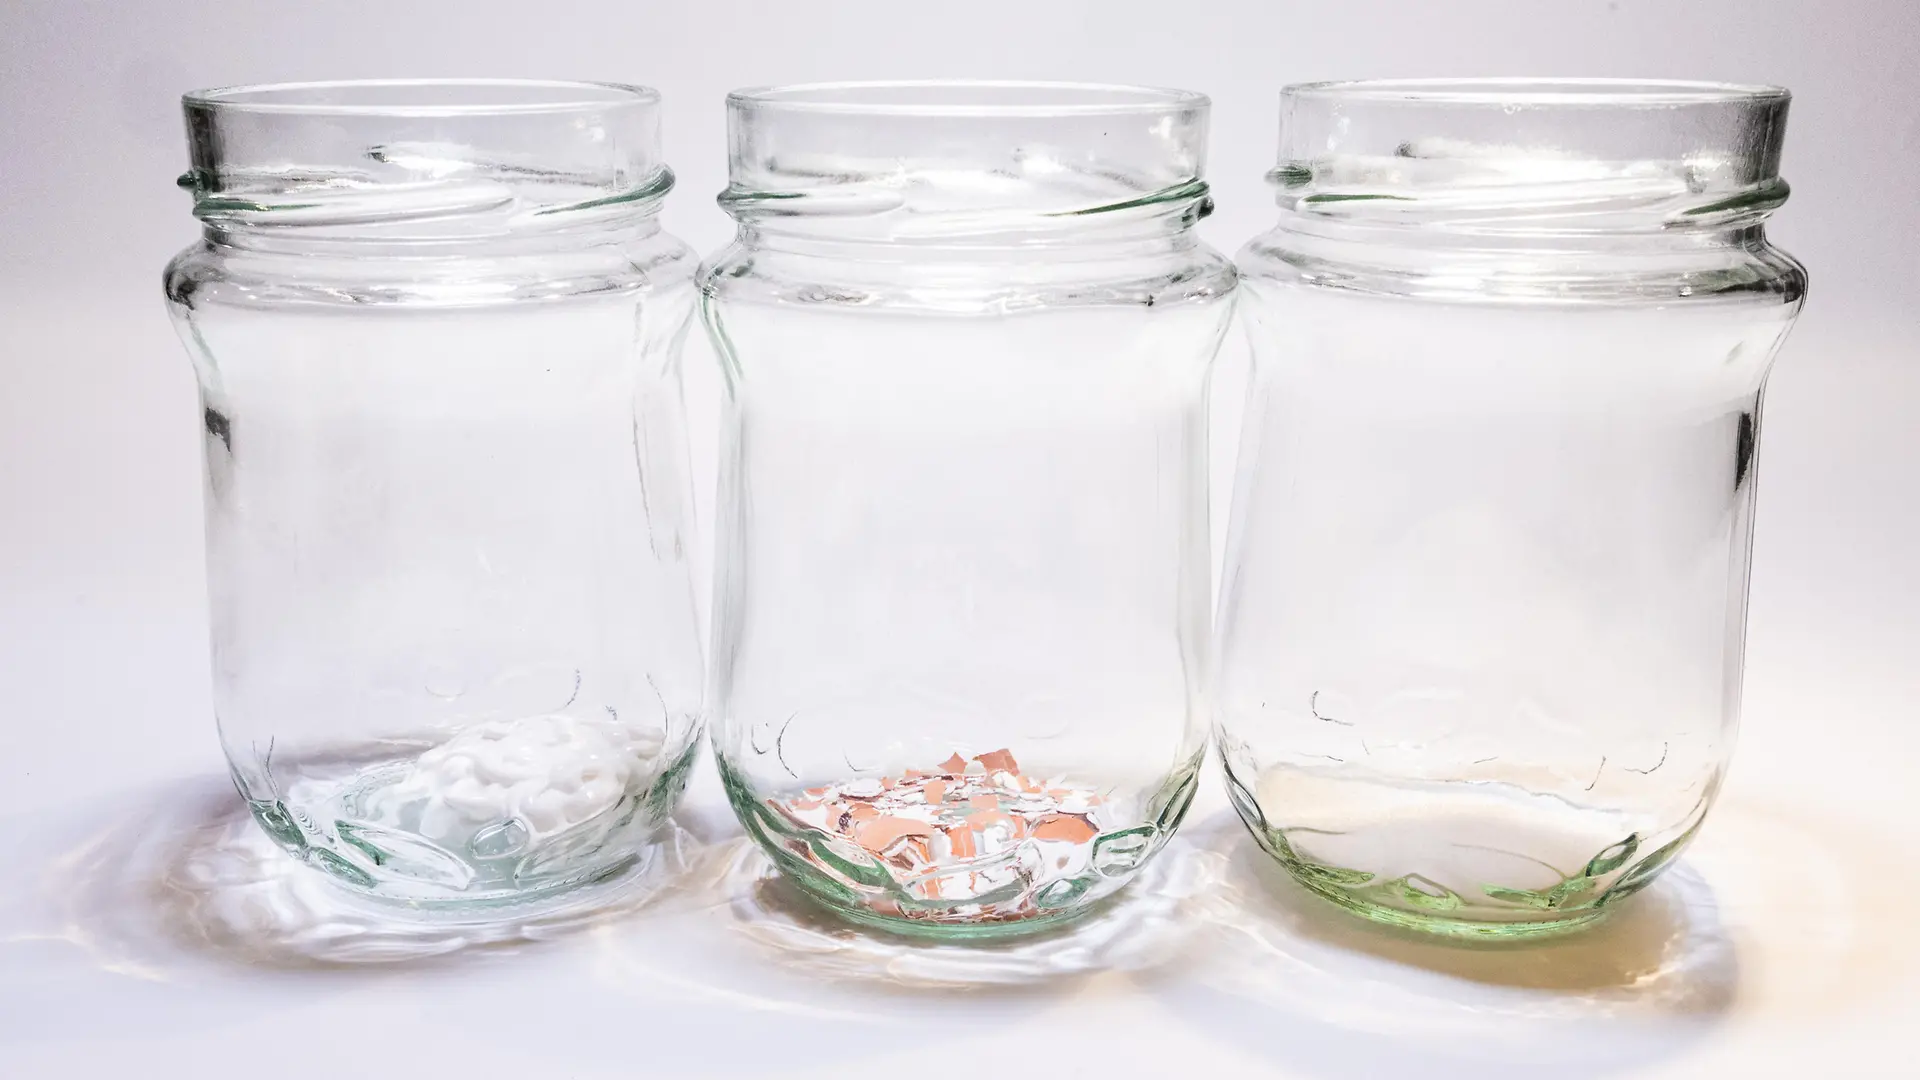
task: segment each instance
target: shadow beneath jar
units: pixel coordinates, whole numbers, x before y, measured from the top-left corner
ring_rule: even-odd
[[[1538,1065],[1566,1077],[1605,1077],[1669,1058],[1708,1033],[1733,1007],[1741,974],[1738,953],[1708,882],[1683,862],[1605,920],[1580,932],[1527,942],[1461,943],[1367,922],[1308,892],[1255,847],[1233,815],[1225,813],[1190,829],[1192,841],[1221,858],[1222,879],[1206,915],[1211,929],[1206,960],[1178,980],[1146,980],[1177,1014],[1216,1038],[1316,1075],[1365,1075],[1415,1069],[1438,1076]]]
[[[714,887],[722,898],[730,928],[750,940],[764,959],[772,959],[786,974],[897,990],[956,991],[1041,989],[1104,972],[1148,970],[1184,955],[1200,926],[1193,912],[1217,883],[1219,857],[1176,839],[1149,861],[1127,886],[1073,921],[1023,936],[947,942],[897,934],[849,922],[813,900],[776,870],[760,849],[743,839],[735,843]]]
[[[46,894],[69,938],[109,970],[160,970],[184,954],[260,969],[403,969],[570,936],[663,902],[705,856],[710,845],[694,831],[676,822],[635,868],[616,881],[577,890],[560,903],[519,913],[500,907],[445,914],[419,912],[357,896],[287,855],[262,832],[224,777],[175,785],[122,810],[77,848],[49,860]]]

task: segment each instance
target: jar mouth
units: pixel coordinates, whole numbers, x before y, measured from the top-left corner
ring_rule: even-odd
[[[937,244],[1048,244],[1090,231],[1111,235],[1134,229],[1178,231],[1209,209],[1203,174],[1210,100],[1198,92],[1125,85],[1031,81],[917,80],[825,83],[743,89],[728,95],[729,186],[719,200],[732,216],[761,234],[808,233],[820,238]]]
[[[1729,105],[1747,102],[1787,101],[1791,95],[1786,88],[1772,85],[1680,80],[1648,80],[1605,78],[1473,78],[1391,79],[1328,81],[1290,85],[1282,90],[1283,99],[1326,99],[1377,102],[1428,103],[1438,105],[1542,106],[1589,106],[1659,108],[1688,105]]]
[[[1425,226],[1472,233],[1580,234],[1730,229],[1758,223],[1785,200],[1789,190],[1778,174],[1780,147],[1791,95],[1784,87],[1676,80],[1469,78],[1353,81],[1294,85],[1281,90],[1280,165],[1269,174],[1284,209],[1314,220]]]
[[[192,166],[179,182],[195,196],[195,216],[226,229],[299,227],[311,233],[397,242],[543,233],[565,229],[626,227],[636,215],[651,214],[674,181],[660,157],[659,94],[650,88],[611,83],[500,79],[326,80],[230,87],[192,92],[183,97]]]
[[[756,113],[796,113],[940,118],[1020,118],[1130,116],[1208,107],[1211,99],[1199,92],[1117,84],[1003,80],[903,80],[818,83],[744,88],[727,95],[732,109]]]
[[[660,102],[660,93],[648,87],[608,82],[504,79],[379,79],[371,80],[332,80],[227,86],[190,92],[182,96],[184,107],[232,113],[267,114],[294,117],[470,117],[602,113],[622,107],[654,107]]]

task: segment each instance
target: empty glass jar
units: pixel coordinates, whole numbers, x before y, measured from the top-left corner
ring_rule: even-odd
[[[1206,374],[1228,318],[1235,271],[1191,230],[1210,207],[1201,174],[1209,103],[1197,94],[1131,88],[1037,84],[910,83],[808,86],[740,92],[730,96],[731,184],[720,201],[739,223],[738,239],[702,270],[703,312],[726,369],[714,646],[714,745],[726,788],[746,828],[793,880],[844,915],[912,932],[966,936],[1032,929],[1074,914],[1121,886],[1164,843],[1187,809],[1206,735],[1203,689],[1207,653]]]
[[[1284,91],[1278,188],[1282,222],[1243,251],[1244,310],[1256,355],[1220,615],[1218,729],[1232,799],[1260,843],[1312,891],[1377,920],[1456,934],[1517,935],[1577,926],[1649,883],[1694,836],[1722,780],[1737,722],[1761,391],[1773,356],[1803,301],[1804,270],[1766,241],[1762,223],[1788,194],[1777,168],[1789,95],[1778,89],[1678,83],[1443,81],[1307,85]]]
[[[259,823],[284,849],[358,891],[427,908],[528,901],[634,868],[682,789],[701,725],[702,667],[686,553],[689,505],[677,357],[694,308],[693,259],[654,217],[673,177],[659,159],[657,94],[641,88],[571,83],[389,82],[265,86],[194,93],[185,99],[193,167],[186,177],[205,236],[168,266],[165,293],[198,375],[204,409],[207,531],[216,712],[235,781]]]

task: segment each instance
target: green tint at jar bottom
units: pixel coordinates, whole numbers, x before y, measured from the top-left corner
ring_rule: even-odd
[[[1423,914],[1371,901],[1362,894],[1324,883],[1327,872],[1338,870],[1285,859],[1276,855],[1297,881],[1318,896],[1366,919],[1400,928],[1452,937],[1488,940],[1512,940],[1553,936],[1585,928],[1605,917],[1607,908],[1573,913],[1546,921],[1490,922]],[[1379,888],[1398,888],[1410,896],[1426,895],[1418,883],[1403,878],[1384,884]]]
[[[770,795],[755,794],[723,760],[720,768],[732,803],[752,836],[785,874],[817,901],[852,921],[896,933],[937,939],[977,939],[1029,934],[1077,918],[1124,885],[1176,828],[1197,786],[1197,760],[1179,770],[1146,805],[1146,821],[1089,786],[1023,773],[1009,752],[1001,750],[884,777],[861,777]]]
[[[1225,776],[1231,801],[1260,846],[1309,891],[1367,919],[1402,928],[1458,938],[1504,940],[1556,935],[1584,928],[1605,917],[1621,901],[1650,884],[1690,840],[1700,821],[1658,837],[1618,822],[1618,815],[1563,807],[1558,814],[1542,813],[1540,798],[1519,790],[1488,790],[1489,785],[1439,785],[1425,795],[1430,805],[1418,814],[1358,813],[1335,830],[1324,825],[1276,825],[1262,806],[1282,806],[1273,791],[1288,780],[1283,769],[1271,770],[1260,785],[1268,798],[1259,801],[1228,768]],[[1348,781],[1355,789],[1381,786]]]

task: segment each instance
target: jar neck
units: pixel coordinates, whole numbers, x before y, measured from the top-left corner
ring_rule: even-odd
[[[1506,235],[1465,242],[1459,237],[1397,228],[1375,229],[1303,223],[1294,219],[1251,241],[1240,259],[1250,279],[1280,279],[1378,294],[1454,299],[1646,300],[1775,294],[1783,302],[1797,301],[1805,291],[1805,272],[1793,258],[1769,244],[1760,225],[1672,234],[1584,235],[1570,240]]]
[[[1620,162],[1564,159],[1511,151],[1492,156],[1415,158],[1409,154],[1389,160],[1334,157],[1311,162],[1286,162],[1268,173],[1285,226],[1305,233],[1345,233],[1382,242],[1486,246],[1617,247],[1640,240],[1649,248],[1688,246],[1710,238],[1747,235],[1787,200],[1791,189],[1779,176],[1710,175],[1690,163],[1654,161]]]
[[[376,218],[359,215],[365,199],[332,208],[314,202],[302,208],[305,219],[289,223],[270,208],[227,208],[201,215],[203,239],[213,247],[238,253],[279,254],[348,259],[386,258],[439,259],[559,255],[586,247],[627,246],[642,243],[661,234],[659,195],[582,205],[530,208],[512,200],[476,199],[464,207],[453,207],[448,199],[416,213],[390,213]]]
[[[776,197],[730,189],[718,200],[739,223],[737,243],[752,249],[828,259],[883,263],[1075,263],[1188,251],[1199,242],[1192,228],[1214,208],[1207,183],[1193,179],[1165,189],[1095,205],[1049,208],[1043,196],[1026,205],[943,207],[878,187],[850,185]]]
[[[1797,302],[1805,291],[1805,269],[1767,242],[1764,222],[1789,192],[1778,176],[1731,187],[1687,179],[1656,163],[1619,167],[1521,160],[1492,169],[1483,161],[1424,172],[1405,162],[1372,175],[1348,162],[1322,163],[1317,169],[1285,164],[1268,176],[1279,189],[1280,221],[1272,231],[1250,243],[1243,258],[1254,280],[1267,277],[1370,293],[1454,300],[1545,300],[1559,302],[1637,302],[1711,298]]]
[[[1231,262],[1207,246],[1191,226],[1208,210],[1202,187],[1176,208],[1137,207],[1113,211],[1116,217],[1065,222],[1000,221],[994,229],[955,230],[889,241],[884,223],[869,222],[864,229],[849,229],[843,219],[824,229],[794,229],[790,217],[769,228],[751,219],[742,219],[736,241],[704,263],[700,285],[708,297],[740,302],[980,315],[1076,305],[1164,306],[1217,300],[1232,290],[1236,275]]]

